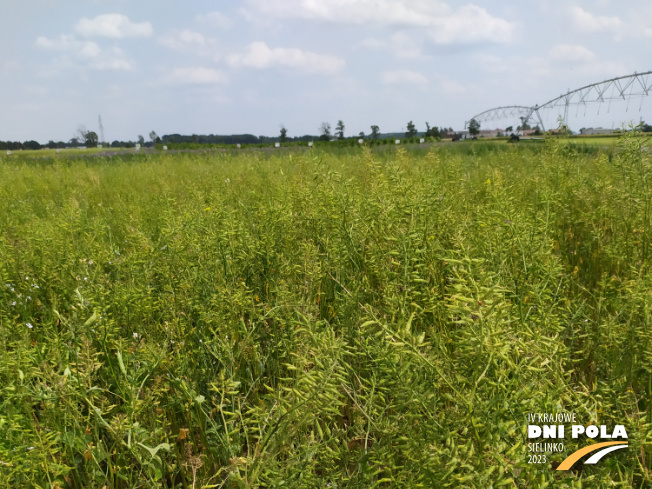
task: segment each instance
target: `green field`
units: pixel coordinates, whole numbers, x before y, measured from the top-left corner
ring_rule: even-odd
[[[317,487],[321,488],[468,487],[602,487],[643,488],[652,486],[652,160],[641,135],[630,132],[612,150],[555,141],[526,145],[480,142],[425,147],[345,148],[331,151],[147,154],[84,158],[56,155],[43,158],[0,156],[0,487],[119,488]],[[566,452],[547,456],[545,464],[528,463],[527,413],[575,413],[582,424],[625,425],[630,448],[614,452],[595,466],[579,464],[571,471],[554,471],[557,464],[588,441],[566,438]]]

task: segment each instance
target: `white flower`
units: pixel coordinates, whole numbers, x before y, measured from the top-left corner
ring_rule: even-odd
[[[138,339],[139,335],[137,332],[133,332],[133,337],[134,339]]]
[[[34,328],[33,327],[33,325],[29,322],[25,324],[27,325],[26,326],[30,329]]]

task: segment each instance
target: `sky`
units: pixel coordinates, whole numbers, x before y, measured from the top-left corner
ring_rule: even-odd
[[[422,132],[426,124],[461,129],[473,115],[497,106],[541,104],[567,91],[606,79],[652,69],[652,3],[634,0],[445,1],[431,0],[264,0],[218,1],[196,0],[0,0],[0,140],[69,141],[81,125],[96,132],[101,114],[106,141],[135,140],[150,133],[278,135],[282,124],[291,137],[318,133],[322,123],[345,122],[345,135],[370,134],[370,125],[378,125],[381,132],[405,131],[409,120]],[[604,108],[570,109],[569,127],[619,127],[623,121],[652,120],[652,102],[643,97]],[[546,126],[556,126],[554,114]]]

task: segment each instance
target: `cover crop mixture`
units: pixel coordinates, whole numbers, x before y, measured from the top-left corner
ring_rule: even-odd
[[[293,487],[649,487],[652,482],[652,272],[652,162],[640,134],[626,134],[619,149],[579,151],[551,139],[541,146],[474,144],[433,148],[429,151],[390,148],[379,154],[367,150],[149,155],[75,159],[68,156],[41,160],[0,157],[0,487],[142,488]],[[545,465],[527,464],[527,413],[568,411],[593,424],[626,425],[630,446],[595,465],[563,473],[552,469],[564,456],[553,454]]]

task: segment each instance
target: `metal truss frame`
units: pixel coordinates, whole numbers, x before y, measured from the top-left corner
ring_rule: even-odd
[[[525,121],[530,121],[534,116],[543,128],[543,123],[536,107],[520,106],[515,105],[511,106],[505,106],[499,107],[485,111],[470,119],[480,123],[490,121],[500,120],[509,118],[513,119],[518,118]],[[467,127],[470,121],[465,122],[465,128]]]
[[[543,104],[530,107],[524,106],[505,106],[487,110],[473,117],[465,123],[465,129],[471,120],[482,122],[498,120],[517,117],[527,122],[533,119],[545,130],[539,111],[560,107],[564,107],[564,123],[567,123],[569,106],[577,106],[616,100],[626,100],[631,97],[648,96],[652,88],[652,71],[627,75],[584,86],[561,95]]]

